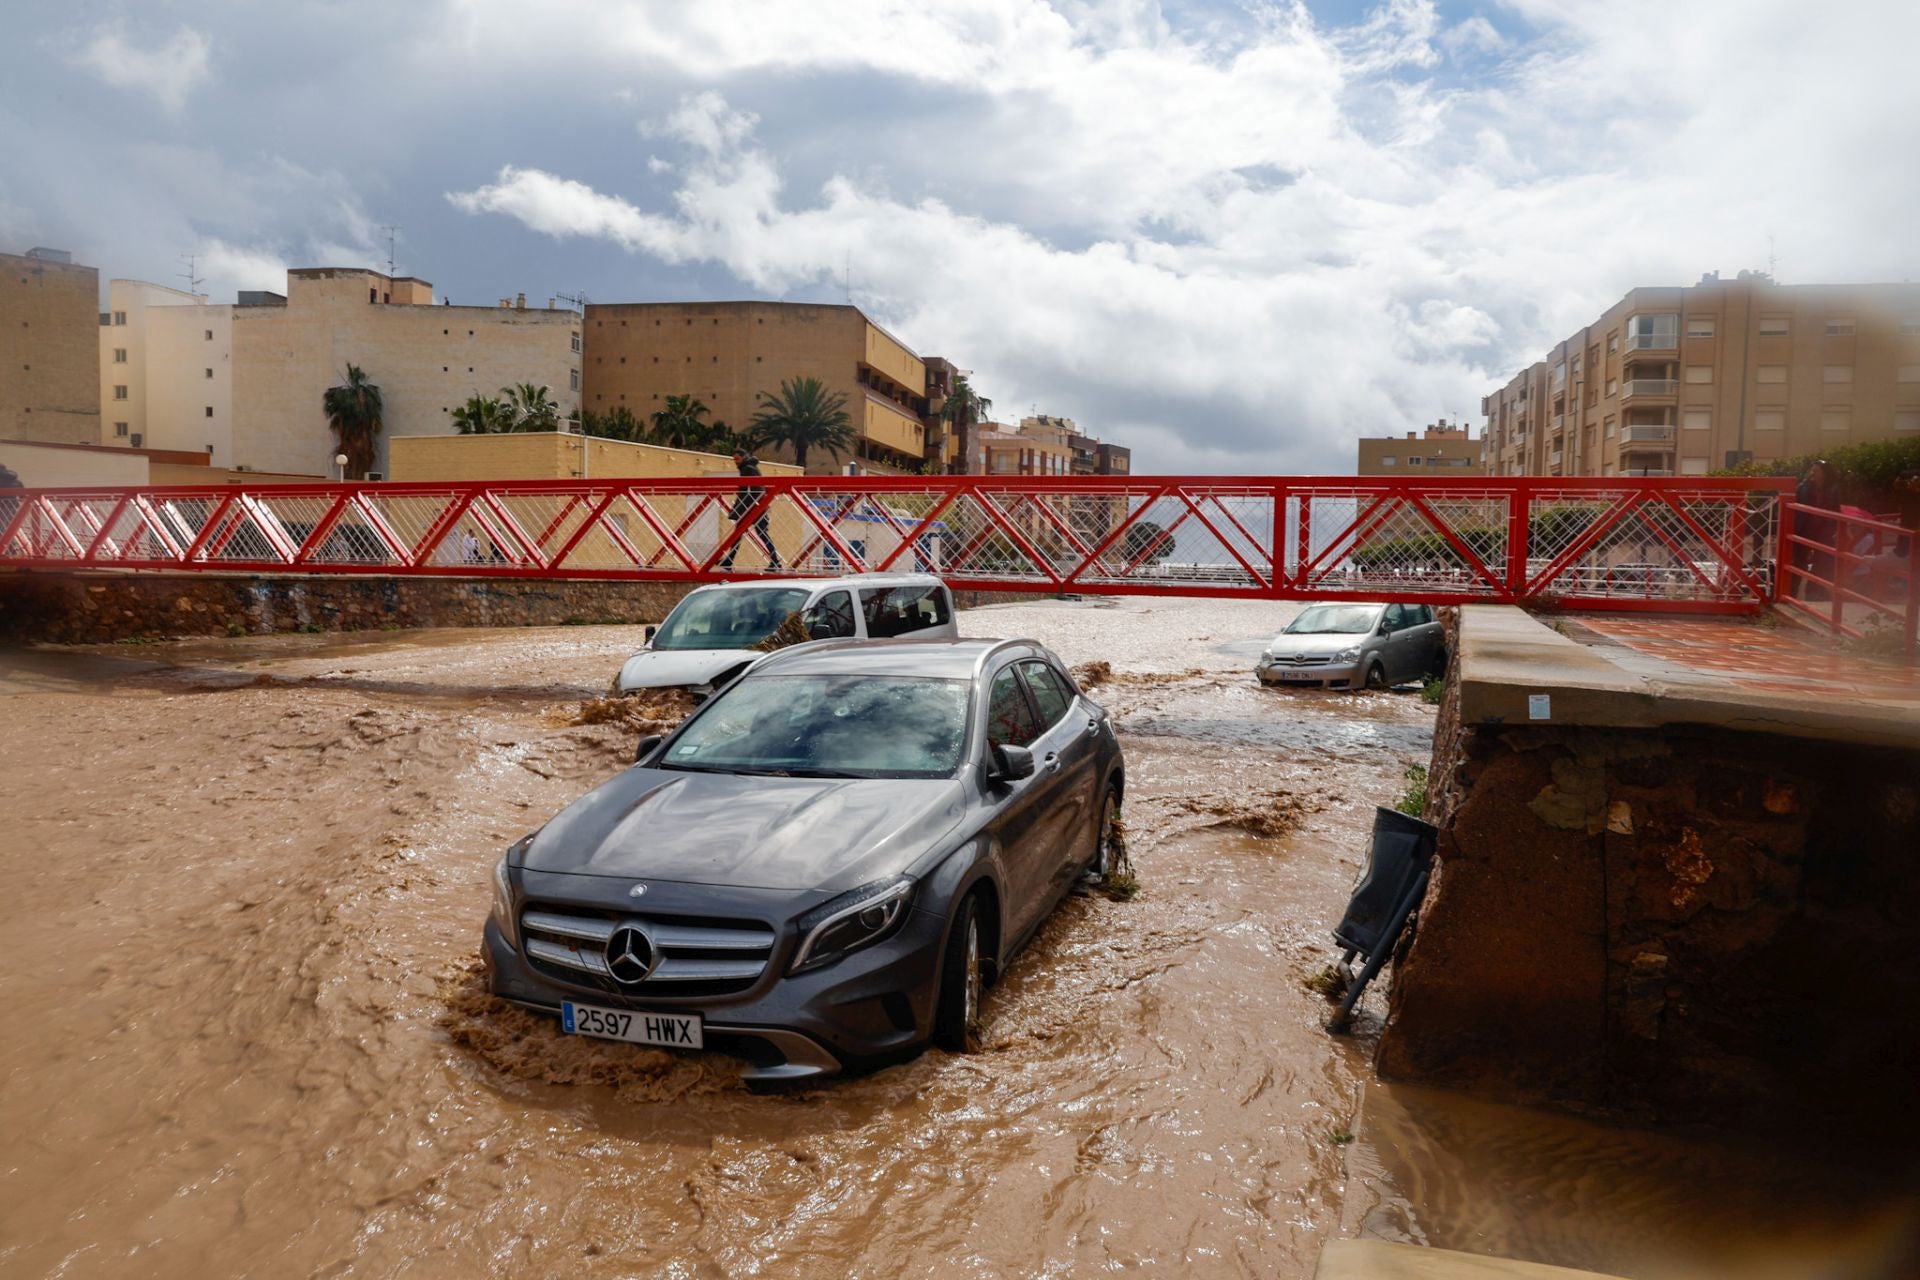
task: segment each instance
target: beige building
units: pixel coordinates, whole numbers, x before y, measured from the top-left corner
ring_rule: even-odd
[[[1744,273],[1733,281],[1710,275],[1691,288],[1636,288],[1599,319],[1568,338],[1483,401],[1489,470],[1496,475],[1699,475],[1747,459],[1762,461],[1824,452],[1839,446],[1892,438],[1920,438],[1920,285],[1777,285],[1760,273]]]
[[[1482,440],[1472,439],[1465,424],[1450,424],[1443,418],[1418,433],[1408,431],[1404,437],[1363,437],[1358,440],[1357,474],[1364,476],[1410,476],[1414,478],[1437,478],[1487,475]]]
[[[1023,418],[1017,426],[986,422],[974,431],[973,447],[977,456],[969,461],[967,470],[972,474],[1042,476],[1130,475],[1130,450],[1081,433],[1074,420],[1048,415],[1034,415]]]
[[[198,486],[239,484],[312,483],[322,476],[265,473],[210,466],[205,454],[172,450],[9,440],[0,440],[0,462],[14,471],[27,487],[182,485]]]
[[[919,470],[927,461],[928,369],[920,357],[852,306],[762,302],[589,304],[586,312],[583,408],[602,414],[624,407],[645,422],[662,409],[668,396],[691,395],[707,405],[713,419],[740,431],[749,425],[764,394],[777,393],[783,381],[811,375],[829,392],[843,395],[858,440],[853,454],[838,459],[818,451],[808,457],[810,471],[829,474],[853,466],[865,472],[896,473]]]
[[[0,254],[0,332],[5,338],[0,360],[0,437],[91,445],[100,441],[99,379],[97,375],[98,327],[108,319],[100,314],[98,270],[73,263],[64,251],[36,248],[23,255]]]
[[[323,394],[344,380],[348,363],[360,366],[382,392],[384,423],[372,472],[386,476],[390,437],[451,432],[452,413],[471,397],[523,382],[546,386],[564,418],[578,408],[581,317],[571,310],[525,307],[524,297],[489,307],[435,305],[431,283],[359,269],[318,268],[290,271],[287,294],[242,291],[236,304],[213,305],[192,294],[137,281],[111,281],[109,323],[100,329],[98,386],[107,411],[106,443],[204,453],[213,464],[261,472],[332,475],[337,443],[323,415]]]

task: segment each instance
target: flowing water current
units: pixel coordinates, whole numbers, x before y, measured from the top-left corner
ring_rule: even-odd
[[[1106,660],[1116,673],[1092,694],[1115,710],[1129,759],[1129,840],[1144,891],[1132,902],[1073,896],[990,995],[983,1046],[783,1094],[748,1093],[729,1060],[581,1040],[484,995],[475,953],[494,860],[506,845],[626,762],[633,734],[611,724],[573,724],[639,637],[624,627],[260,639],[0,654],[0,1134],[0,1273],[9,1276],[1074,1276],[1114,1272],[1309,1277],[1322,1241],[1356,1233],[1643,1275],[1875,1276],[1898,1205],[1760,1155],[1373,1083],[1369,1061],[1378,1008],[1347,1041],[1321,1031],[1327,1006],[1307,989],[1362,857],[1373,807],[1399,796],[1406,764],[1427,760],[1433,713],[1414,693],[1347,695],[1261,690],[1248,669],[1289,609],[1237,602],[1125,601],[994,606],[962,615],[966,634],[1036,635],[1073,663]]]

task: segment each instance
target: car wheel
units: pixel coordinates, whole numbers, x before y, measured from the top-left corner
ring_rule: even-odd
[[[1369,663],[1362,682],[1358,687],[1367,689],[1384,690],[1388,688],[1385,676],[1384,666],[1377,659]]]
[[[1094,854],[1086,869],[1090,875],[1104,879],[1113,873],[1115,857],[1115,828],[1120,818],[1121,802],[1119,787],[1109,784],[1101,810]]]
[[[970,893],[962,903],[947,940],[934,1021],[933,1040],[939,1047],[954,1052],[967,1052],[979,1028],[981,1005],[985,987],[984,934],[977,894]]]

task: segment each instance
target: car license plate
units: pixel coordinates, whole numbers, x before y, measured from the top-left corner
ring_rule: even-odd
[[[562,1006],[562,1024],[565,1032],[661,1047],[703,1049],[702,1021],[699,1015],[682,1015],[608,1009],[565,1002]]]
[[[1283,680],[1291,681],[1324,683],[1327,678],[1323,672],[1307,670],[1287,670],[1280,673]]]

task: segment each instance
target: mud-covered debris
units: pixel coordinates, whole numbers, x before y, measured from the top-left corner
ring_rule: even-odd
[[[482,966],[475,960],[440,981],[440,994],[444,1007],[438,1021],[453,1043],[469,1051],[492,1068],[516,1079],[559,1085],[599,1085],[613,1088],[630,1101],[669,1102],[691,1095],[744,1090],[740,1064],[725,1057],[675,1053],[563,1033],[553,1018],[540,1016],[493,996],[487,989]]]
[[[631,695],[612,695],[587,699],[571,709],[559,709],[556,718],[561,725],[588,725],[611,724],[632,730],[643,735],[668,732],[679,724],[697,705],[692,695],[681,688],[642,691]]]
[[[1235,829],[1263,839],[1277,838],[1291,832],[1309,815],[1320,811],[1326,806],[1315,799],[1303,798],[1285,790],[1276,789],[1264,791],[1248,790],[1231,793],[1207,793],[1155,798],[1156,806],[1168,813],[1190,815],[1202,820],[1191,825],[1196,829]]]
[[[1096,660],[1071,667],[1071,674],[1081,689],[1093,689],[1112,681],[1114,673],[1109,662]]]
[[[789,612],[769,636],[749,647],[753,651],[768,653],[809,641],[811,637],[799,611]]]
[[[1133,870],[1128,847],[1128,828],[1124,816],[1116,814],[1110,824],[1108,834],[1110,861],[1106,872],[1090,883],[1090,889],[1114,901],[1130,901],[1138,895],[1142,887]]]

